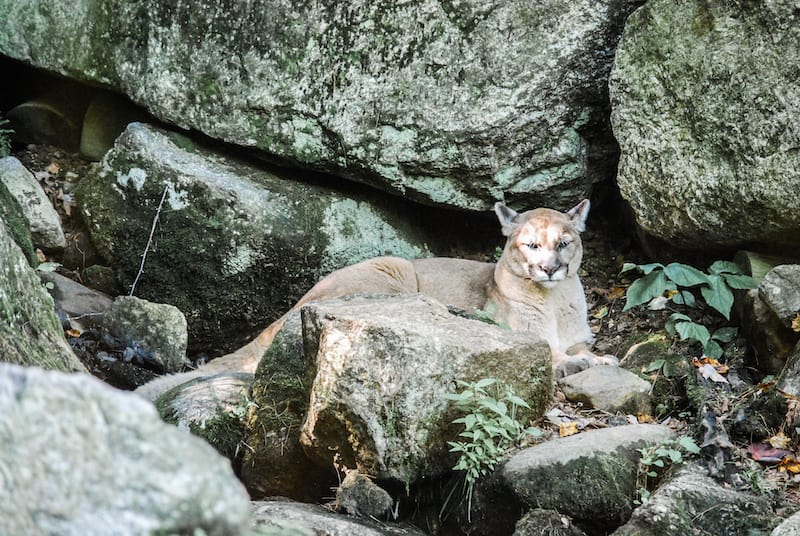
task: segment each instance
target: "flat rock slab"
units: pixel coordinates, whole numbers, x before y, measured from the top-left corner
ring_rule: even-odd
[[[0,493],[0,534],[56,534],[70,536],[93,534],[131,535],[180,533],[190,527],[211,535],[243,534],[249,522],[249,499],[227,460],[216,453],[206,442],[161,421],[153,405],[133,394],[121,392],[83,374],[70,375],[1,363],[0,368],[0,458]]]
[[[511,457],[501,469],[504,482],[525,506],[552,509],[578,520],[586,520],[617,525],[627,520],[632,510],[632,502],[636,489],[637,463],[640,456],[639,449],[645,446],[659,444],[673,437],[675,432],[661,425],[637,424],[593,430],[545,442],[523,450]]]
[[[651,384],[633,373],[620,367],[606,365],[593,367],[557,381],[567,399],[573,402],[581,402],[591,407],[612,413],[649,414],[652,409],[650,393]]]
[[[295,535],[356,536],[424,536],[424,532],[411,525],[377,521],[338,514],[321,506],[281,500],[253,502],[252,509],[256,527],[266,530],[268,534]]]

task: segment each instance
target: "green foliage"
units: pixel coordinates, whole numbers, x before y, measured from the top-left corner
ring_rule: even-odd
[[[733,289],[753,289],[756,285],[754,278],[742,274],[741,270],[735,263],[727,261],[716,261],[709,268],[707,274],[691,266],[680,263],[663,264],[657,263],[638,265],[627,263],[623,266],[622,272],[637,270],[643,274],[641,278],[636,279],[627,290],[625,311],[658,298],[666,299],[677,305],[693,308],[701,307],[695,292],[698,291],[704,303],[729,320],[734,300]],[[719,343],[730,342],[736,335],[737,327],[724,327],[711,334],[707,327],[693,320],[685,314],[673,313],[668,320],[665,329],[672,336],[678,335],[682,340],[700,343],[703,347],[704,354],[717,359],[724,353]]]
[[[677,439],[669,440],[659,445],[639,449],[641,456],[639,460],[637,479],[637,491],[638,499],[634,500],[634,504],[646,504],[650,496],[650,491],[669,468],[682,464],[686,454],[700,454],[700,448],[690,436],[683,436]]]
[[[537,428],[526,428],[517,418],[517,408],[529,409],[529,405],[509,388],[493,378],[486,378],[473,383],[457,381],[461,391],[457,393],[449,393],[445,395],[464,416],[454,420],[453,424],[462,424],[464,429],[459,435],[464,440],[448,442],[451,452],[460,452],[460,457],[453,469],[464,471],[468,502],[467,511],[471,510],[472,492],[476,481],[493,469],[511,447],[519,443],[527,436],[537,436],[542,433]]]
[[[5,128],[9,125],[8,119],[0,119],[0,158],[3,158],[9,156],[11,151],[11,139],[13,132],[13,130],[9,128]]]

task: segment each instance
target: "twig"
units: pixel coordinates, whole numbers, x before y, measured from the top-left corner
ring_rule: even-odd
[[[145,249],[143,253],[139,270],[130,288],[129,296],[133,296],[136,285],[143,272],[145,263],[146,257],[151,245],[153,237],[168,189],[168,185],[165,185],[160,201],[153,219],[152,226]]]

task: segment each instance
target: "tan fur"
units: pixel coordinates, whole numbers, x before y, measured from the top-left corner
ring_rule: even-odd
[[[562,376],[598,364],[617,364],[612,356],[599,357],[589,351],[593,338],[586,320],[586,303],[578,272],[582,256],[581,232],[588,214],[589,202],[585,200],[567,213],[542,208],[519,214],[499,203],[495,207],[503,232],[508,238],[502,255],[497,264],[450,258],[435,258],[410,261],[394,257],[373,258],[336,271],[321,280],[282,317],[264,330],[256,339],[233,353],[210,362],[196,371],[157,379],[136,391],[152,400],[169,388],[193,378],[229,371],[254,372],[264,352],[269,346],[290,312],[309,302],[359,293],[392,294],[423,293],[447,304],[472,312],[479,309],[490,314],[500,324],[516,330],[533,332],[548,342],[553,354],[553,365],[557,375]]]

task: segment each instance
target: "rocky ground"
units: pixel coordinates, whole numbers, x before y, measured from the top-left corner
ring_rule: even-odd
[[[703,448],[704,461],[725,485],[765,494],[772,500],[789,507],[800,498],[798,491],[800,466],[785,463],[785,457],[770,457],[769,448],[791,452],[796,445],[795,430],[786,428],[786,411],[791,412],[795,402],[778,395],[770,408],[764,408],[767,398],[758,396],[770,387],[769,378],[763,383],[763,374],[747,366],[748,360],[742,341],[734,341],[729,348],[725,382],[696,381],[695,369],[687,364],[702,357],[698,346],[664,339],[663,346],[677,365],[667,376],[663,367],[652,371],[652,361],[640,358],[633,370],[655,382],[653,392],[659,398],[652,415],[613,415],[568,402],[556,388],[554,410],[536,424],[545,431],[544,438],[630,422],[659,422],[668,425],[683,436],[692,436]],[[590,324],[597,338],[596,353],[624,357],[633,345],[663,333],[663,327],[672,309],[650,310],[643,306],[624,312],[626,288],[631,284],[631,274],[619,274],[625,262],[641,263],[650,261],[637,245],[624,219],[610,210],[601,208],[590,219],[584,238],[585,253],[582,274],[589,308]],[[68,244],[65,255],[56,257],[41,254],[40,260],[58,263],[57,272],[81,283],[81,269],[96,262],[97,256],[73,204],[72,191],[91,163],[55,147],[30,145],[14,153],[36,176],[62,217]],[[122,351],[96,341],[92,343],[68,327],[67,336],[78,354],[96,375],[120,387],[131,387],[152,377],[152,371],[131,369],[131,377],[124,380],[112,377],[104,363],[104,357]],[[722,326],[725,320],[706,311],[693,314],[710,326]],[[490,259],[492,252],[467,251],[470,257]],[[757,426],[733,426],[748,419],[760,421]],[[112,294],[124,292],[112,284],[102,289]],[[703,420],[714,414],[721,425],[710,425]]]

